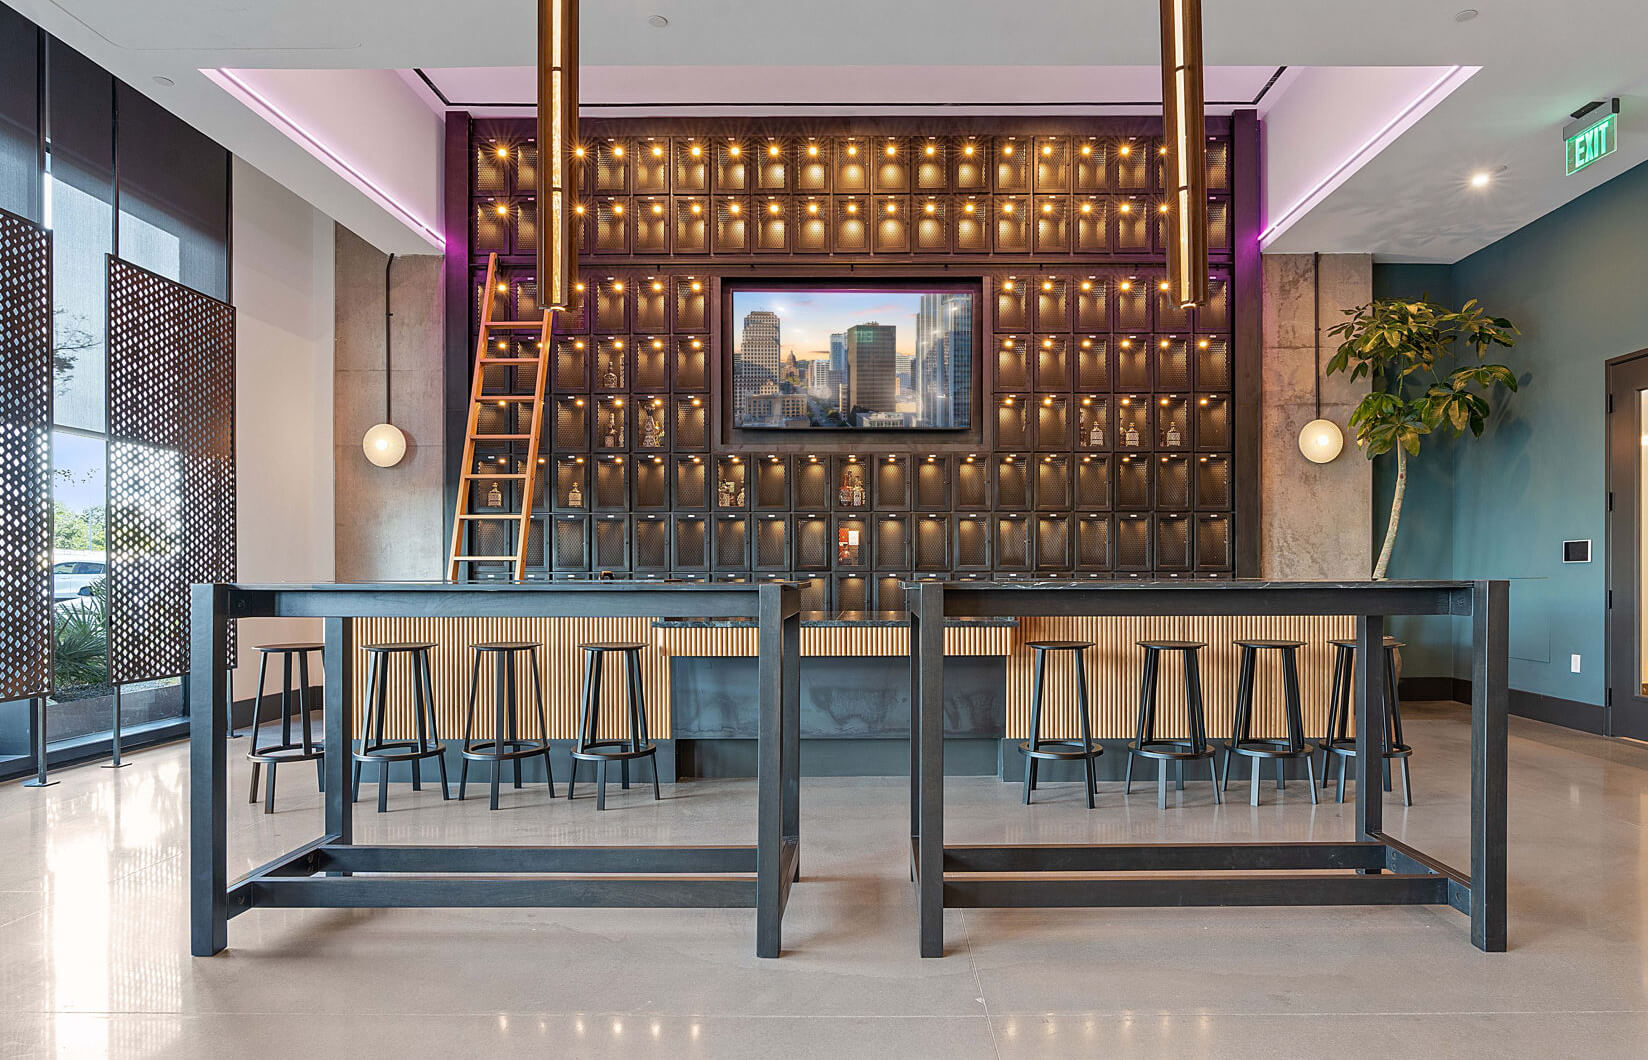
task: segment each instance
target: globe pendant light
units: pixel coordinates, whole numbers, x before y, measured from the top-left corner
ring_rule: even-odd
[[[1336,423],[1322,416],[1321,385],[1320,299],[1320,253],[1313,256],[1313,320],[1315,335],[1315,373],[1313,379],[1315,390],[1315,418],[1302,427],[1298,440],[1299,449],[1307,459],[1318,464],[1329,463],[1338,457],[1343,449],[1344,434]]]
[[[390,301],[391,273],[394,257],[392,253],[386,263],[385,283],[385,420],[370,427],[363,436],[362,447],[366,460],[378,467],[393,467],[403,459],[407,446],[405,434],[392,423],[392,390],[390,321],[392,316]]]

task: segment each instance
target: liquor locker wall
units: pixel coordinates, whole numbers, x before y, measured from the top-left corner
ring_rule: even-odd
[[[820,119],[692,126],[679,121],[607,120],[584,123],[580,300],[555,335],[529,561],[538,576],[715,579],[792,578],[806,583],[809,608],[840,610],[900,608],[902,578],[1221,577],[1234,570],[1235,448],[1232,137],[1212,122],[1208,147],[1214,296],[1207,307],[1183,312],[1166,297],[1160,142],[1136,120],[1006,124],[926,135],[909,123]],[[721,428],[719,278],[859,274],[980,277],[986,306],[975,362],[982,377],[982,442],[957,442],[952,435],[889,444],[868,433],[775,435],[771,442],[725,441]],[[464,174],[469,189],[470,363],[487,255],[500,254],[499,316],[526,320],[539,314],[534,279],[536,150],[529,121],[472,122]],[[519,480],[476,480],[471,510],[503,510]],[[487,433],[524,432],[529,412],[513,403],[487,407]],[[480,455],[480,470],[521,471],[519,451],[503,447]],[[516,394],[533,382],[491,367],[487,391]],[[504,336],[499,351],[530,340]]]

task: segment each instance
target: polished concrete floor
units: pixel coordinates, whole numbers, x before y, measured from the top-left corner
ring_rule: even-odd
[[[784,958],[766,962],[753,957],[753,910],[254,911],[230,923],[230,950],[214,959],[189,957],[185,913],[187,755],[179,745],[135,755],[126,769],[76,768],[45,791],[0,786],[0,1057],[501,1057],[982,1057],[1643,1057],[1648,1049],[1648,749],[1513,719],[1511,746],[1511,952],[1489,956],[1470,947],[1464,916],[1438,908],[951,911],[945,959],[918,959],[906,858],[906,785],[901,778],[808,780],[803,786],[803,872],[786,921]],[[949,837],[954,842],[1351,837],[1351,804],[1311,806],[1302,782],[1250,809],[1243,798],[1214,808],[1205,782],[1193,782],[1160,814],[1150,784],[1124,802],[1118,785],[1104,785],[1099,810],[1085,810],[1078,785],[1052,785],[1034,808],[1020,806],[1018,787],[981,778],[949,781]],[[748,842],[754,817],[749,781],[677,784],[655,805],[646,787],[612,795],[604,815],[588,800],[547,805],[542,788],[507,791],[499,813],[397,788],[383,817],[363,798],[357,831],[364,842]],[[1387,806],[1390,830],[1445,860],[1465,864],[1468,728],[1453,708],[1410,707],[1416,807]],[[282,782],[278,814],[231,802],[232,874],[319,833],[312,774],[296,768]],[[236,759],[233,793],[243,799],[247,764]]]

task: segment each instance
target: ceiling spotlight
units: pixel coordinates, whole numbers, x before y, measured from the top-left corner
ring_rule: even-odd
[[[1479,10],[1472,8],[1467,8],[1461,10],[1454,15],[1454,21],[1458,23],[1462,23],[1470,21],[1474,19],[1479,15]]]
[[[157,86],[164,87],[172,87],[175,83],[172,78],[162,75],[156,75],[151,79]]]
[[[660,29],[665,28],[669,25],[669,19],[665,16],[661,14],[654,14],[648,17],[647,22],[649,26]]]
[[[1478,171],[1469,177],[1469,183],[1472,188],[1486,188],[1492,181],[1492,173],[1485,171]]]

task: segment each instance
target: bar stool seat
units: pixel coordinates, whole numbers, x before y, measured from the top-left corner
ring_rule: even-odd
[[[324,792],[324,745],[313,738],[311,714],[312,710],[308,663],[309,654],[322,652],[325,644],[308,642],[258,645],[253,649],[259,653],[259,682],[253,708],[251,746],[246,757],[252,764],[248,803],[256,803],[261,769],[266,766],[268,771],[263,813],[273,813],[278,764],[315,760],[318,787]],[[279,743],[260,743],[263,698],[270,656],[278,656],[282,665],[283,676],[280,703],[281,734]],[[293,740],[292,722],[295,715],[301,720],[301,737]],[[294,659],[298,670],[295,705],[293,679]]]
[[[527,641],[496,641],[470,644],[474,659],[461,753],[459,801],[466,798],[468,765],[471,761],[491,763],[489,810],[499,809],[500,776],[504,762],[512,763],[513,787],[522,788],[521,760],[542,756],[545,764],[550,799],[555,798],[555,791],[541,676],[537,654],[539,643]],[[519,734],[519,711],[515,660],[524,653],[530,666],[540,735],[540,739],[522,739]],[[491,739],[477,740],[472,738],[482,665],[488,655],[494,656],[494,719]]]
[[[1336,649],[1326,732],[1318,747],[1323,753],[1322,788],[1329,784],[1329,765],[1335,755],[1338,762],[1336,796],[1338,802],[1344,802],[1346,772],[1349,761],[1357,758],[1356,739],[1350,735],[1355,659],[1358,643],[1355,639],[1345,638],[1327,642]],[[1399,760],[1405,806],[1413,806],[1409,760],[1414,752],[1405,742],[1402,730],[1400,695],[1397,686],[1395,652],[1407,645],[1388,634],[1383,638],[1387,699],[1385,747],[1381,769],[1383,789],[1390,792],[1392,784],[1390,760]]]
[[[443,801],[451,799],[444,756],[444,746],[439,739],[428,653],[437,646],[432,642],[394,642],[363,645],[370,663],[366,697],[366,709],[359,746],[352,753],[353,762],[351,800],[358,800],[362,766],[376,762],[380,768],[377,812],[386,812],[389,774],[392,762],[412,762],[412,789],[421,791],[421,761],[433,757],[439,769]],[[389,740],[385,738],[388,711],[390,667],[397,656],[408,659],[412,683],[415,738]]]
[[[1031,729],[1030,739],[1020,743],[1019,748],[1025,757],[1024,804],[1029,805],[1037,783],[1038,762],[1045,760],[1083,761],[1086,779],[1085,792],[1087,808],[1095,808],[1096,780],[1094,760],[1103,753],[1102,747],[1094,744],[1091,737],[1085,676],[1084,652],[1091,647],[1091,642],[1071,641],[1032,641],[1025,644],[1035,652]],[[1080,739],[1043,741],[1040,736],[1043,699],[1043,688],[1048,652],[1074,652]]]
[[[1231,737],[1226,746],[1223,785],[1228,789],[1232,753],[1249,758],[1252,762],[1250,778],[1250,805],[1259,806],[1261,761],[1275,760],[1277,791],[1285,790],[1285,760],[1302,757],[1306,764],[1308,785],[1313,805],[1318,801],[1314,773],[1314,750],[1306,746],[1297,665],[1297,650],[1305,645],[1304,641],[1277,639],[1243,639],[1232,642],[1241,650],[1236,695],[1236,705]],[[1283,686],[1285,738],[1256,738],[1252,736],[1252,723],[1255,677],[1259,655],[1263,650],[1280,652]]]
[[[650,757],[655,801],[661,798],[655,744],[648,735],[639,655],[648,645],[632,642],[591,642],[578,645],[586,659],[583,698],[578,736],[572,751],[572,772],[568,782],[568,801],[574,799],[578,765],[582,760],[596,763],[597,810],[605,810],[607,763],[614,760],[621,765],[621,787],[626,790],[630,787],[629,762]],[[601,707],[600,690],[604,656],[613,653],[623,654],[628,692],[627,710],[629,734],[627,738],[604,739],[599,736]]]

